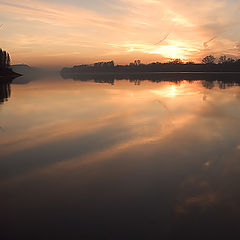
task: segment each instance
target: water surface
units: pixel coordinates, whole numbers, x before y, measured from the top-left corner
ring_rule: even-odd
[[[106,80],[97,81],[62,79],[59,75],[31,80],[23,77],[16,79],[10,84],[0,84],[0,159],[1,231],[3,239],[130,239],[233,239],[240,234],[240,195],[239,190],[240,170],[240,88],[237,83],[232,82],[228,84],[221,81],[170,81]]]

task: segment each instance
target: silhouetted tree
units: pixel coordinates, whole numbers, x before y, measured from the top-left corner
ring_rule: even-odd
[[[114,61],[111,61],[107,62],[98,62],[93,64],[94,67],[114,67]],[[90,67],[90,65],[81,65],[85,67]]]
[[[202,59],[202,62],[205,64],[214,64],[216,59],[214,56],[210,55],[205,57]]]
[[[218,63],[223,64],[227,62],[227,58],[226,55],[222,55],[224,56],[220,56],[218,60]]]
[[[233,63],[236,61],[232,58],[227,58],[227,56],[225,55],[221,56],[220,56],[218,60],[218,63],[221,64],[226,64]]]
[[[10,67],[10,58],[9,54],[5,51],[4,52],[1,48],[0,51],[0,69],[5,69]]]
[[[11,61],[9,53],[7,53],[6,60],[6,65],[8,69],[10,66]]]
[[[134,67],[142,65],[141,64],[141,60],[134,60],[134,62],[130,63],[129,64],[130,67]]]
[[[174,59],[169,62],[171,64],[183,64],[183,61],[182,60],[178,58],[179,59]]]

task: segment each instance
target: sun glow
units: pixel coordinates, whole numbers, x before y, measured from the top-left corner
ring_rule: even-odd
[[[163,97],[171,98],[175,97],[180,94],[180,92],[179,85],[173,84],[169,85],[167,85],[167,86],[159,90],[151,90],[151,93],[153,93],[157,95],[159,95]]]
[[[180,42],[168,43],[167,42],[163,45],[153,45],[148,44],[124,43],[117,45],[126,49],[126,52],[140,52],[148,54],[156,54],[160,56],[164,56],[164,58],[171,59],[176,59],[178,58],[184,61],[187,61],[189,57],[189,53],[197,50],[190,46],[189,46],[185,43]]]
[[[185,59],[186,57],[185,58],[186,53],[185,49],[183,49],[175,45],[166,45],[164,46],[160,46],[151,51],[150,52],[150,53],[155,54],[159,54],[166,57],[167,58],[172,58],[170,59],[178,58]]]
[[[176,85],[170,85],[168,89],[168,96],[171,97],[175,97],[176,96],[178,92],[177,87]]]

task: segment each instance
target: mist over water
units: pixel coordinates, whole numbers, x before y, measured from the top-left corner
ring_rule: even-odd
[[[0,85],[0,174],[1,235],[5,239],[150,239],[234,239],[239,236],[240,204],[239,184],[240,176],[240,94],[239,77],[228,76],[220,77],[216,76],[212,79],[202,77],[195,81],[193,77],[147,75],[118,77],[102,75],[69,78],[65,79],[58,75],[42,75],[38,77],[22,77]]]

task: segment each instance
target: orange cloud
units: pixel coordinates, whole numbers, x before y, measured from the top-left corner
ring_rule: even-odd
[[[11,54],[14,62],[24,62],[37,65],[45,63],[53,65],[69,65],[98,60],[106,60],[113,59],[120,63],[127,63],[132,56],[146,57],[146,62],[157,59],[161,61],[171,58],[180,58],[198,61],[207,54],[239,56],[238,41],[240,34],[237,28],[240,20],[237,10],[240,3],[228,3],[224,1],[210,0],[212,1],[203,0],[200,5],[196,1],[184,0],[180,2],[175,0],[166,1],[146,0],[142,1],[130,0],[112,1],[107,11],[103,12],[90,6],[88,8],[80,2],[76,4],[63,1],[57,4],[50,1],[28,0],[18,1],[14,0],[10,2],[0,1],[0,7],[5,10],[2,14],[6,28],[0,32],[1,36],[1,47],[7,49]],[[213,37],[217,36],[205,49],[203,43]],[[156,45],[163,36],[168,36],[164,41]]]

